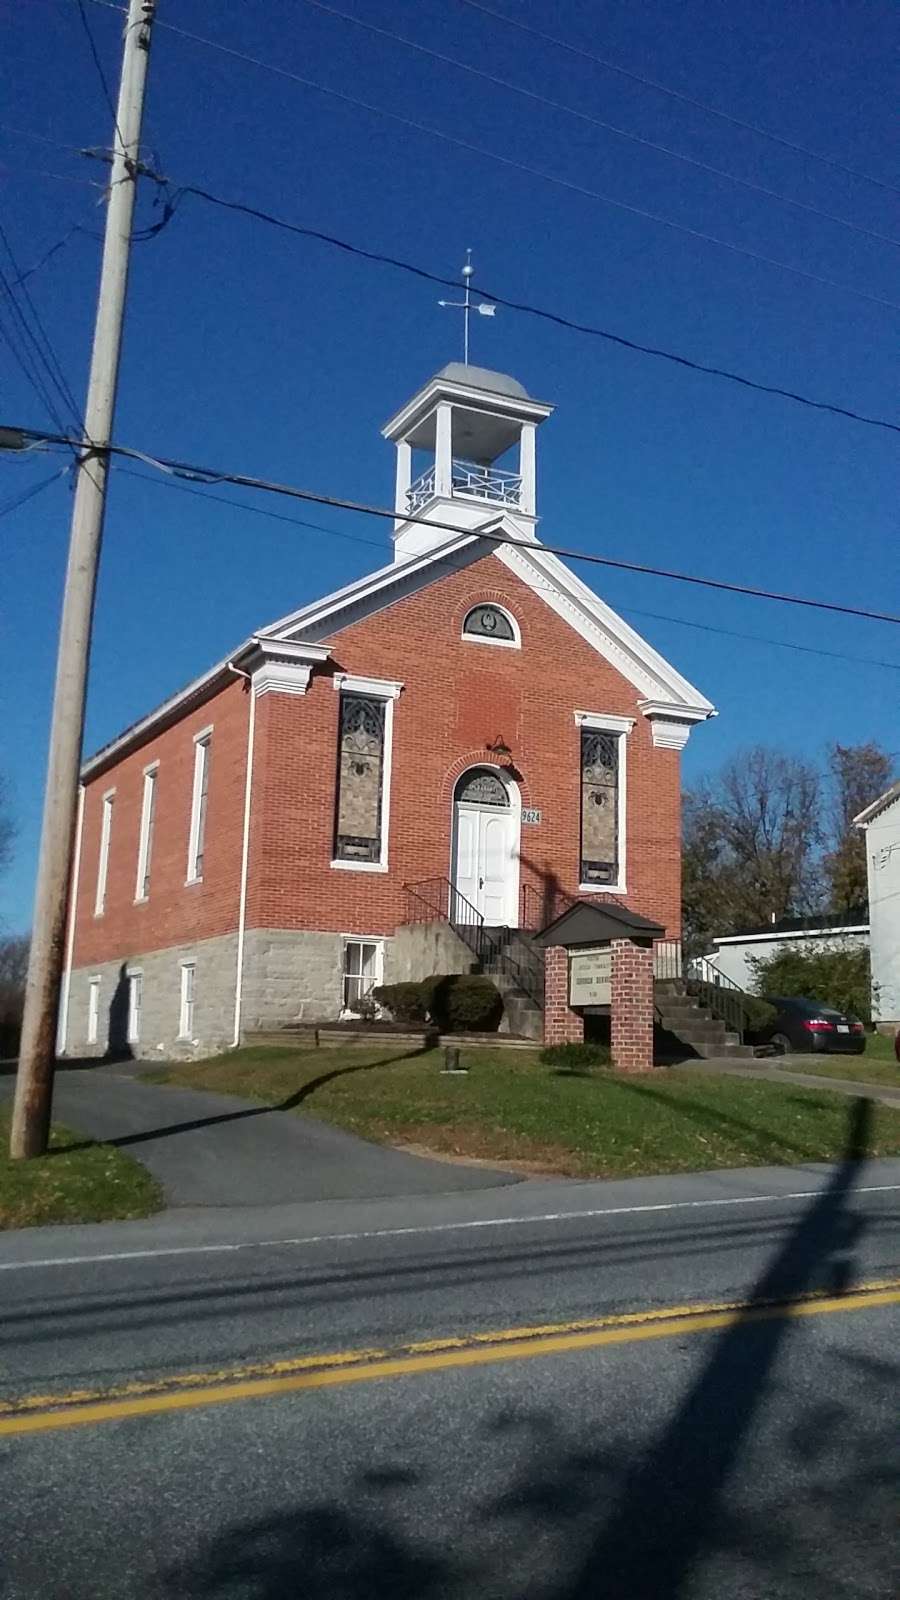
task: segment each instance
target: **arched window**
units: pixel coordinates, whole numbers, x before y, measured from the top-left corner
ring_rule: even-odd
[[[515,647],[520,643],[518,629],[511,616],[500,607],[494,604],[487,603],[473,607],[466,615],[463,626],[463,637]]]
[[[477,768],[464,773],[457,786],[455,797],[457,803],[476,804],[483,807],[509,808],[510,804],[509,792],[500,777],[491,768]]]

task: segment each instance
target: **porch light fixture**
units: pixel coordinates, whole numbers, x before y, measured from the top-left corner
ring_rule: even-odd
[[[488,743],[486,746],[487,751],[501,757],[510,757],[512,753],[511,749],[506,743],[501,734],[498,734],[492,743]]]

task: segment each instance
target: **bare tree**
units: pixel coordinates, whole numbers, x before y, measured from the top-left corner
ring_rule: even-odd
[[[824,859],[824,868],[832,911],[853,912],[867,904],[867,876],[864,835],[853,824],[853,818],[891,785],[892,759],[877,743],[870,741],[861,745],[845,746],[835,743],[829,747],[828,759],[832,788],[828,833],[830,847]]]
[[[11,1056],[17,1051],[24,999],[30,940],[26,934],[0,938],[0,1058]]]
[[[791,915],[811,912],[821,901],[822,779],[812,763],[758,745],[732,758],[715,777],[705,780],[685,796],[684,817],[683,895],[686,940],[694,949],[713,935],[740,931]]]

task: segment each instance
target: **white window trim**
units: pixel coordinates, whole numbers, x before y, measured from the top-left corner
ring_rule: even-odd
[[[92,974],[88,980],[88,1010],[86,1034],[86,1043],[91,1044],[99,1043],[99,1021],[102,978],[100,974]],[[94,1004],[94,998],[96,998],[96,1008]]]
[[[336,674],[334,682],[335,689],[382,699],[385,707],[384,742],[381,797],[381,846],[379,859],[375,861],[356,861],[333,858],[331,862],[332,868],[346,871],[386,873],[389,869],[389,841],[394,703],[403,687],[403,683],[390,683],[382,680],[353,677],[346,674]]]
[[[341,1020],[357,1015],[343,1006],[343,991],[345,974],[344,965],[346,949],[349,944],[370,944],[375,946],[375,979],[373,988],[383,984],[384,970],[385,940],[382,936],[374,936],[354,934],[342,934],[341,938],[342,942],[341,951],[342,955],[341,970]]]
[[[128,985],[128,1010],[126,1040],[128,1044],[140,1043],[143,1012],[143,968],[130,968],[125,969]],[[135,1029],[135,1010],[133,1002],[135,978],[139,981],[140,1005],[137,1009],[137,1025]]]
[[[210,758],[210,742],[214,727],[210,725],[194,735],[193,742],[195,752],[186,880],[185,886],[203,882],[203,874],[194,871],[198,844],[201,779],[203,761],[199,752],[203,745],[206,749],[206,763]],[[208,808],[208,772],[207,774],[207,810]]]
[[[194,1029],[193,1025],[196,1002],[196,960],[185,960],[180,962],[180,1003],[178,1041],[183,1042],[193,1042]],[[191,1027],[186,1027],[186,1006],[187,1002],[186,985],[186,974],[189,970],[193,975],[190,1000],[191,1008]]]
[[[615,883],[602,885],[579,883],[578,892],[582,895],[623,895],[627,893],[627,779],[628,737],[637,719],[611,714],[575,711],[574,717],[579,729],[587,728],[615,733],[620,736],[620,749],[617,792],[618,813],[617,820],[618,878]],[[579,869],[581,861],[581,796],[579,790]],[[580,786],[580,743],[579,739],[579,782]]]
[[[504,606],[492,600],[485,600],[469,606],[464,616],[460,636],[466,643],[482,644],[497,648],[521,649],[521,632],[515,616]],[[486,635],[467,632],[465,624],[469,616],[478,609],[493,609],[500,613],[509,623],[513,631],[513,639],[494,638]]]
[[[155,797],[155,789],[160,764],[158,760],[144,768],[138,852],[134,902],[145,903],[149,898],[149,894],[143,894],[144,880],[147,874],[148,860],[149,830],[151,805]]]
[[[101,802],[101,830],[94,912],[95,918],[104,915],[105,907],[114,802],[116,791],[114,787],[103,794]]]

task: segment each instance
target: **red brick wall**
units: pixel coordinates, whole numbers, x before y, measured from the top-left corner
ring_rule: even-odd
[[[614,1067],[622,1072],[635,1073],[649,1071],[653,1066],[653,1033],[654,1011],[653,964],[652,948],[638,946],[627,940],[614,940],[612,945],[611,998],[611,1053]]]
[[[328,672],[315,671],[306,697],[266,695],[258,703],[249,926],[309,927],[348,932],[390,933],[405,914],[404,884],[450,873],[452,794],[455,780],[469,764],[492,761],[485,748],[499,733],[512,750],[524,806],[541,808],[542,823],[522,828],[521,882],[576,892],[579,872],[579,731],[572,712],[578,709],[633,716],[636,724],[627,741],[627,903],[661,922],[670,938],[680,933],[680,789],[678,752],[653,748],[650,726],[638,708],[639,693],[493,555],[463,571],[452,571],[428,588],[332,635],[334,669],[404,682],[404,690],[395,704],[388,874],[336,870],[331,867],[339,700]],[[521,651],[461,640],[463,615],[474,603],[490,598],[508,605],[522,628]]]
[[[545,951],[545,976],[543,1038],[544,1045],[584,1042],[584,1020],[582,1014],[571,1009],[568,1003],[569,981],[569,951],[563,946],[552,946]]]
[[[653,748],[650,727],[638,708],[639,693],[493,554],[332,635],[333,663],[315,670],[306,696],[267,694],[257,701],[247,926],[389,934],[405,915],[404,883],[449,874],[453,785],[466,765],[492,760],[484,747],[499,734],[510,745],[524,804],[542,809],[542,823],[522,830],[521,882],[576,891],[579,866],[579,732],[572,713],[577,709],[635,717],[627,745],[627,903],[664,924],[668,938],[680,932],[679,753]],[[74,964],[80,965],[228,932],[237,922],[248,699],[244,683],[236,682],[87,785]],[[333,670],[403,681],[405,688],[394,706],[389,869],[384,875],[331,868],[339,699],[330,680]],[[185,888],[194,753],[193,734],[213,723],[204,883]],[[148,905],[133,905],[143,768],[158,757],[160,764],[150,898]],[[522,631],[521,651],[462,641],[462,620],[471,605],[493,598],[513,610]],[[102,794],[115,785],[116,795],[105,916],[93,918]]]
[[[82,966],[227,933],[237,927],[249,695],[245,680],[236,679],[210,700],[118,762],[86,785],[80,871],[77,891],[74,966]],[[203,881],[186,886],[194,765],[194,735],[212,725]],[[149,899],[136,905],[135,892],[144,768],[159,760]],[[104,914],[94,917],[100,838],[102,796],[113,787],[115,792]]]

